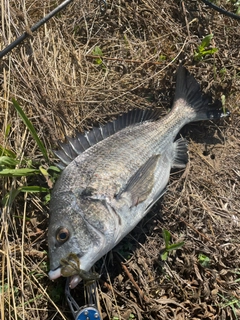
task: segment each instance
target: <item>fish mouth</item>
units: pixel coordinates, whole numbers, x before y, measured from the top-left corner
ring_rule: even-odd
[[[48,273],[49,277],[50,280],[54,280],[62,276],[67,278],[71,277],[70,287],[74,287],[82,280],[79,276],[79,274],[86,271],[84,271],[80,269],[80,261],[78,255],[74,253],[70,253],[66,258],[62,258],[58,267],[52,270]]]
[[[61,271],[61,267],[58,267],[58,268],[54,270],[50,270],[48,274],[50,280],[54,280],[62,276]]]
[[[80,261],[78,255],[73,253],[70,253],[66,258],[62,258],[58,267],[50,271],[48,275],[49,275],[50,280],[54,280],[60,277],[60,276],[67,277],[78,275],[81,271],[80,266]]]
[[[80,260],[78,255],[73,253],[71,253],[65,258],[61,259],[60,264],[56,269],[52,270],[48,273],[49,277],[50,280],[54,280],[62,276],[67,278],[71,277],[70,280],[69,284],[70,288],[75,288],[79,283],[82,279],[87,283],[95,282],[98,278],[99,280],[99,276],[97,273],[89,271],[90,270],[86,271],[86,269],[81,269],[80,266],[81,265]]]

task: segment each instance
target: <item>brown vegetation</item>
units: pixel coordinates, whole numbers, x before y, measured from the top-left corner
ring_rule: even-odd
[[[26,159],[41,163],[44,168],[48,166],[31,135],[14,109],[11,101],[13,97],[18,101],[47,147],[52,161],[50,150],[56,146],[56,141],[74,133],[75,129],[81,131],[113,118],[118,114],[132,108],[150,106],[160,108],[166,113],[172,102],[174,90],[174,73],[181,60],[201,83],[204,90],[212,94],[214,99],[226,100],[226,106],[231,112],[231,118],[219,121],[192,124],[183,129],[182,133],[189,141],[189,162],[185,171],[172,173],[167,192],[162,199],[128,237],[121,242],[105,259],[102,277],[98,285],[99,299],[103,319],[187,319],[240,319],[240,111],[239,107],[240,95],[240,26],[238,22],[217,13],[207,7],[201,1],[109,0],[106,12],[101,14],[97,1],[76,0],[0,61],[0,145],[16,153],[18,159]],[[18,194],[13,204],[2,207],[2,222],[0,232],[0,319],[72,319],[71,315],[64,297],[64,278],[51,283],[47,276],[47,236],[48,205],[44,205],[44,196],[33,193]],[[1,15],[0,44],[2,49],[58,5],[61,1],[17,0],[7,1],[1,0]],[[0,194],[4,197],[21,185],[47,185],[45,178],[2,178]],[[167,261],[163,263],[160,258],[164,245],[161,229],[167,229],[171,234],[173,243],[184,241],[183,247],[169,254]],[[219,49],[216,53],[204,56],[198,61],[194,60],[194,55],[203,38],[209,34],[214,34],[210,47]],[[79,285],[73,294],[80,305],[84,305],[83,287]],[[100,272],[102,261],[95,267]]]

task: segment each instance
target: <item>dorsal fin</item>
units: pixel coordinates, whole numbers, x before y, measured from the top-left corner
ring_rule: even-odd
[[[135,109],[123,114],[113,121],[108,123],[103,126],[97,127],[93,127],[92,130],[84,133],[76,133],[76,137],[71,138],[66,136],[67,142],[63,143],[59,142],[60,149],[52,152],[62,161],[56,164],[61,169],[63,169],[79,155],[86,150],[95,144],[99,142],[121,130],[129,126],[142,123],[146,121],[153,121],[158,119],[160,115],[160,111],[157,109]]]

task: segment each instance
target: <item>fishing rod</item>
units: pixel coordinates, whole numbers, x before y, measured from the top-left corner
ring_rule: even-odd
[[[206,0],[202,0],[202,2],[220,13],[232,18],[240,21],[240,15],[235,14],[224,9],[216,5],[210,1]]]
[[[63,2],[57,7],[30,28],[31,34],[30,32],[25,31],[24,33],[9,45],[4,49],[1,51],[0,52],[0,59],[3,57],[19,44],[24,40],[31,35],[32,32],[36,31],[38,28],[44,24],[59,12],[68,6],[73,0],[66,0]],[[98,0],[101,12],[103,13],[106,11],[107,5],[106,1],[104,0]]]
[[[49,20],[55,15],[70,4],[73,0],[66,0],[58,6],[42,19],[30,28],[30,31],[33,32],[35,31]],[[30,36],[30,32],[24,32],[24,33],[4,49],[0,52],[0,59],[3,57],[19,44],[28,37]],[[202,0],[202,2],[220,13],[230,17],[237,20],[240,20],[240,16],[231,12],[227,11],[207,0]],[[105,12],[107,7],[107,3],[106,0],[98,0],[101,12]]]

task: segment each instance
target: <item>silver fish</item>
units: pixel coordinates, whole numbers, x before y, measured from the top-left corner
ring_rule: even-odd
[[[48,233],[48,238],[50,265],[49,277],[54,280],[60,276],[72,276],[72,288],[82,279],[95,279],[88,272],[95,262],[108,252],[136,226],[163,194],[169,179],[171,167],[184,168],[188,160],[186,140],[182,139],[175,140],[178,133],[185,124],[194,121],[213,119],[217,119],[227,115],[222,109],[210,108],[208,100],[202,94],[199,85],[192,75],[181,65],[178,67],[175,97],[172,109],[165,117],[159,120],[159,113],[155,110],[135,110],[125,114],[116,120],[102,127],[96,128],[84,135],[79,134],[74,138],[68,138],[68,143],[60,144],[61,148],[56,154],[62,162],[60,166],[64,169],[53,190],[50,205],[50,217]]]

